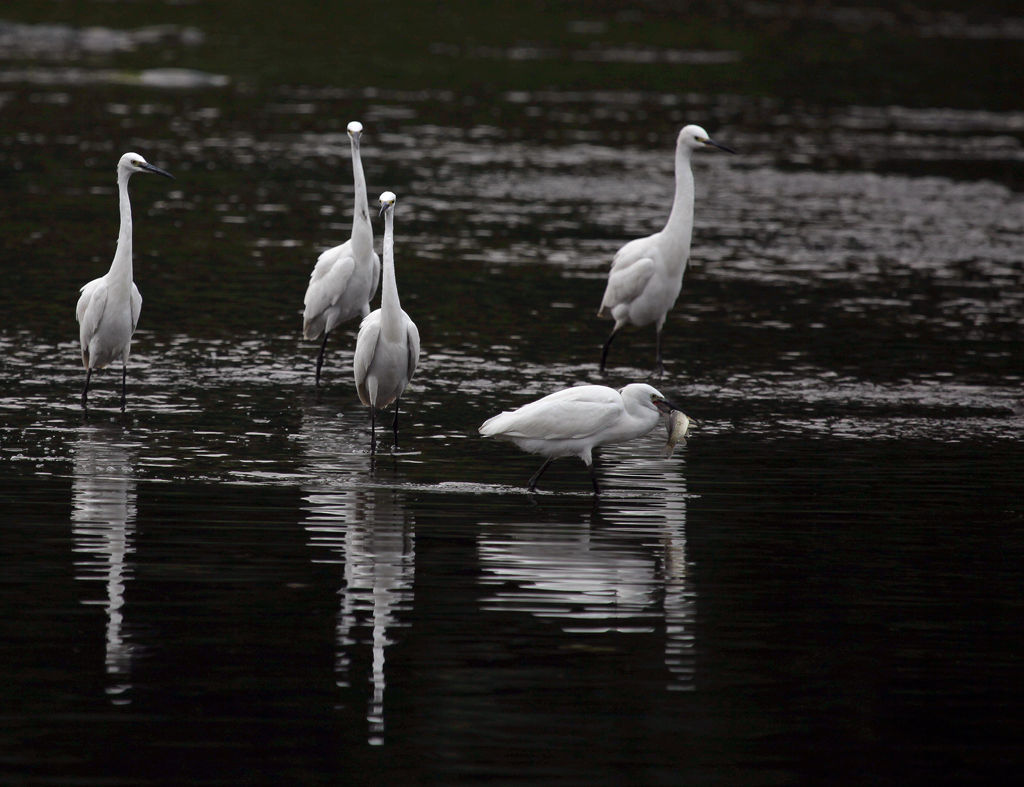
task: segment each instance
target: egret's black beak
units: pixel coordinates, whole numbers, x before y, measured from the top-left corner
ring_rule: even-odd
[[[385,211],[387,206],[385,206],[387,205],[382,203],[379,212],[378,217],[382,216]]]
[[[704,140],[704,144],[715,147],[724,151],[736,155],[737,151],[725,145],[715,142],[709,138]]]
[[[681,411],[681,407],[665,399],[655,399],[653,403],[660,413],[667,415],[674,411]]]
[[[164,176],[171,179],[176,179],[171,174],[164,170],[148,163],[143,163],[138,166],[145,171]]]

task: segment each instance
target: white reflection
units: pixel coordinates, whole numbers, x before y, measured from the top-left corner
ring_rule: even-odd
[[[672,690],[693,688],[695,644],[693,634],[695,599],[688,577],[685,534],[687,495],[681,456],[667,460],[633,459],[625,453],[598,467],[609,467],[603,474],[612,480],[606,495],[596,501],[594,511],[579,524],[541,523],[485,524],[478,541],[483,584],[491,589],[482,604],[489,610],[525,612],[539,618],[557,621],[564,632],[581,635],[594,634],[653,635],[664,639],[664,659]],[[612,484],[620,490],[628,483],[629,493],[616,496]]]
[[[75,578],[87,582],[103,582],[106,597],[83,599],[82,604],[103,606],[106,614],[105,647],[105,668],[109,680],[107,692],[114,704],[127,704],[134,647],[125,631],[125,585],[131,578],[130,555],[135,551],[132,543],[136,513],[136,486],[134,471],[136,444],[127,439],[119,428],[85,427],[73,445],[72,515],[73,547],[75,554]]]
[[[368,742],[375,745],[383,744],[385,728],[386,648],[393,643],[393,631],[403,625],[399,615],[412,606],[415,562],[413,523],[401,504],[398,492],[384,488],[368,488],[369,460],[362,438],[365,428],[361,420],[320,417],[307,413],[300,438],[305,445],[310,474],[318,479],[317,485],[306,488],[305,505],[308,513],[305,525],[312,546],[328,550],[328,556],[314,558],[314,562],[342,565],[336,633],[336,680],[339,687],[348,687],[356,679],[351,675],[364,661],[358,658],[361,647],[370,646],[369,684],[372,691],[367,710]]]

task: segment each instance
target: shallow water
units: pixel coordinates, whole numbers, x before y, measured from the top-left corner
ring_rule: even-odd
[[[526,2],[506,35],[485,24],[464,41],[430,25],[407,53],[397,47],[375,81],[351,76],[366,53],[336,54],[319,31],[296,51],[262,19],[237,36],[251,10],[224,3],[222,20],[193,4],[88,5],[76,19],[41,18],[37,6],[16,3],[0,23],[0,187],[7,197],[0,351],[0,543],[5,570],[0,781],[16,784],[454,783],[735,784],[986,782],[1018,763],[1021,530],[1024,114],[1002,95],[1008,76],[985,82],[1021,30],[994,5],[970,20],[924,7],[906,18],[881,11],[822,9],[801,22],[771,3],[741,6],[747,40],[703,17],[689,24],[637,10],[562,19]],[[697,120],[740,155],[705,154],[694,159],[698,196],[692,262],[664,335],[668,375],[656,383],[695,419],[689,440],[663,459],[664,431],[599,453],[600,498],[578,460],[555,462],[533,496],[523,488],[540,461],[476,434],[484,418],[570,384],[600,381],[597,357],[609,326],[595,317],[610,257],[624,240],[659,229],[672,193],[672,144],[679,125]],[[362,150],[371,194],[395,190],[398,288],[423,337],[421,364],[402,405],[398,450],[383,417],[376,462],[369,457],[369,422],[350,381],[354,324],[331,336],[321,392],[312,386],[316,344],[300,340],[301,296],[317,252],[348,237],[352,181],[345,124],[357,116],[367,128]],[[145,300],[129,366],[127,414],[118,410],[120,370],[96,374],[85,414],[74,307],[78,287],[108,267],[117,223],[113,166],[123,149],[137,149],[178,180],[134,178],[135,277]],[[921,89],[881,104],[854,72],[798,101],[758,57],[764,19],[792,46],[794,74],[814,43],[857,32],[869,52],[897,35]],[[647,379],[654,358],[653,330],[631,329],[612,346],[608,385]],[[929,90],[938,46],[971,48],[979,93]],[[274,10],[282,32],[303,29],[298,11]]]

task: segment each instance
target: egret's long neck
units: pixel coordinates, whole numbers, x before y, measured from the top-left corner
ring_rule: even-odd
[[[361,160],[358,140],[353,136],[352,141],[352,159],[355,193],[352,231],[351,235],[357,258],[372,252],[373,238],[372,226],[369,212],[365,178]]]
[[[694,181],[690,161],[690,149],[681,144],[677,149],[675,163],[675,193],[671,211],[663,232],[666,239],[673,245],[684,262],[688,256],[692,234],[694,203]]]
[[[133,233],[131,209],[128,191],[129,172],[119,171],[118,176],[119,207],[120,215],[120,229],[115,253],[110,272],[114,278],[123,283],[130,284],[133,278],[132,261],[132,237]]]
[[[393,207],[385,210],[385,227],[383,239],[383,253],[381,299],[381,331],[387,338],[397,338],[401,331],[402,323],[400,319],[401,309],[396,280],[394,258],[393,215]]]
[[[631,398],[627,399],[624,396],[626,410],[633,420],[636,425],[637,431],[641,434],[645,434],[656,426],[662,415],[655,409],[643,405]]]

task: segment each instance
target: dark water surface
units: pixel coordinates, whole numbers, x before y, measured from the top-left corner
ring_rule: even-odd
[[[1023,24],[1010,5],[930,3],[884,8],[725,3],[719,7],[543,4],[358,5],[325,17],[320,3],[9,3],[0,14],[0,190],[4,195],[0,301],[0,589],[0,782],[7,784],[726,784],[990,783],[1021,766],[1024,369],[1024,192]],[[689,443],[663,459],[663,432],[600,453],[598,500],[578,460],[556,462],[533,497],[523,489],[538,460],[475,433],[485,417],[570,384],[593,381],[608,325],[595,317],[611,255],[624,240],[660,229],[671,199],[673,138],[690,121],[741,153],[699,155],[693,260],[664,336],[668,375],[656,383],[696,420]],[[302,294],[317,253],[349,236],[352,176],[345,125],[359,118],[371,204],[385,188],[397,192],[396,253],[401,300],[423,335],[421,365],[403,404],[401,449],[369,458],[369,424],[350,379],[354,324],[331,337],[322,394],[313,389],[314,344],[300,340]],[[107,270],[117,233],[115,162],[131,148],[178,179],[132,179],[136,280],[145,300],[129,368],[128,414],[118,412],[119,369],[97,374],[85,416],[74,310],[78,287]],[[612,346],[608,385],[647,379],[654,355],[653,329],[631,329]]]

